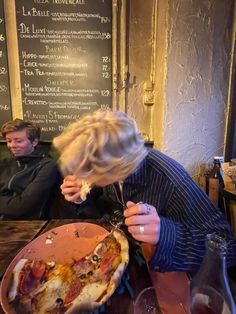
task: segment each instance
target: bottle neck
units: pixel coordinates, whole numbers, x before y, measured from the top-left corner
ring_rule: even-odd
[[[222,239],[218,238],[218,236],[207,238],[206,243],[206,252],[201,266],[197,274],[195,279],[197,280],[200,285],[204,285],[207,283],[211,285],[216,285],[224,286],[227,291],[229,287],[226,264],[226,242]]]
[[[203,260],[204,267],[207,267],[204,269],[207,269],[208,273],[215,273],[213,274],[217,276],[215,269],[219,270],[220,274],[226,275],[227,274],[226,269],[226,253],[221,251],[220,249],[209,247],[207,247],[205,256]]]

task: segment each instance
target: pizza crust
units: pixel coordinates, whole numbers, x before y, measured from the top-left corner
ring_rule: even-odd
[[[10,302],[14,301],[16,297],[18,292],[18,287],[20,278],[20,273],[24,267],[25,263],[29,260],[25,259],[20,259],[20,260],[16,265],[13,270],[13,276],[9,292],[8,293],[8,298],[9,302]]]

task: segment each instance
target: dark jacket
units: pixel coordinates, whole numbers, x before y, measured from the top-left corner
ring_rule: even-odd
[[[15,158],[7,159],[0,162],[0,219],[40,219],[48,208],[50,200],[50,196],[53,194],[55,186],[57,185],[59,178],[59,172],[56,163],[50,158],[45,156],[45,154],[41,153],[36,150],[29,155]]]

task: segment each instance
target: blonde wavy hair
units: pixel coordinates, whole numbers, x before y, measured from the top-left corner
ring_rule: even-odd
[[[144,145],[144,141],[139,132],[136,123],[124,113],[118,111],[104,110],[99,110],[86,115],[68,125],[61,135],[53,139],[53,144],[60,154],[59,162],[61,169],[64,174],[75,174],[80,178],[94,184],[104,176],[113,182],[123,180],[135,170],[147,154],[147,150]]]

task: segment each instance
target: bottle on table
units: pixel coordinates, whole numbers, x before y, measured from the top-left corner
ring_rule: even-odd
[[[191,282],[191,299],[190,310],[191,314],[236,314],[236,307],[231,292],[228,279],[226,265],[226,261],[227,245],[224,239],[215,233],[206,236],[206,252],[201,266],[198,272]]]

